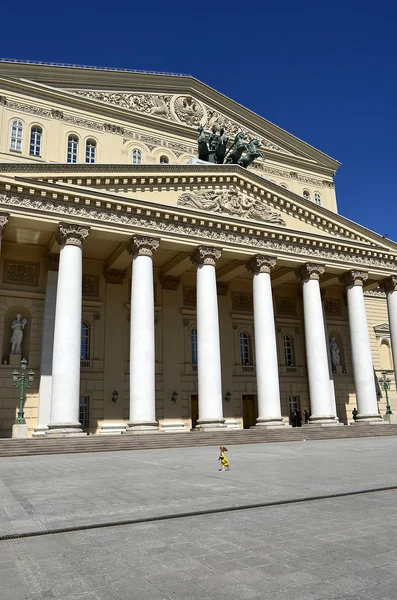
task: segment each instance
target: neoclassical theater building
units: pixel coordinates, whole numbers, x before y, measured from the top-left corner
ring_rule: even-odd
[[[0,63],[0,437],[10,437],[19,406],[19,390],[13,386],[13,373],[23,357],[34,372],[33,384],[26,392],[25,413],[30,436],[61,436],[202,430],[219,428],[286,427],[294,410],[310,412],[310,426],[385,424],[386,396],[379,382],[383,371],[391,381],[390,403],[396,411],[393,357],[397,357],[397,244],[338,214],[334,178],[340,163],[192,77],[179,75],[4,61]],[[252,139],[258,151],[255,160],[246,161]],[[222,140],[225,152],[221,162],[211,149],[219,148]],[[354,407],[358,411],[356,424],[351,417]]]

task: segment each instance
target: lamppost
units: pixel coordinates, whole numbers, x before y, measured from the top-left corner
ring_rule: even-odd
[[[389,403],[388,392],[390,388],[391,379],[387,377],[387,371],[382,371],[382,377],[378,379],[379,383],[385,392],[386,400],[386,414],[389,415],[393,414]]]
[[[34,373],[33,370],[29,370],[27,379],[25,376],[25,372],[27,364],[26,359],[21,359],[21,376],[19,379],[19,374],[17,370],[14,370],[12,374],[14,387],[20,389],[20,395],[19,408],[18,415],[15,422],[17,424],[26,424],[24,416],[24,408],[25,392],[26,388],[31,388],[34,377]]]

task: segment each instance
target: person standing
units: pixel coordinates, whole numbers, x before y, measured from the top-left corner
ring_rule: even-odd
[[[228,450],[225,446],[220,446],[220,455],[218,459],[219,460],[221,461],[221,468],[218,469],[221,471],[230,470],[230,464],[225,454]]]

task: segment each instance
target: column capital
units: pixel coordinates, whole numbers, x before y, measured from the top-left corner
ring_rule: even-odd
[[[178,287],[180,281],[180,277],[178,275],[177,277],[163,274],[161,274],[160,277],[160,281],[163,289],[168,290],[176,291]]]
[[[221,257],[222,249],[214,247],[206,246],[198,246],[191,255],[191,261],[198,266],[205,265],[210,265],[215,266],[217,260]]]
[[[154,252],[159,248],[160,242],[159,238],[139,235],[133,235],[130,239],[126,244],[126,248],[129,254],[133,256],[133,257],[142,255],[152,257]]]
[[[391,275],[379,282],[379,287],[383,290],[381,291],[388,292],[397,291],[397,275]]]
[[[275,267],[276,263],[276,258],[269,256],[264,255],[256,254],[249,259],[246,263],[246,267],[248,271],[250,271],[253,275],[259,273],[269,273],[270,275],[271,270]]]
[[[106,282],[107,283],[118,284],[122,284],[125,278],[126,274],[126,269],[122,270],[109,268],[105,268],[104,271],[104,275]]]
[[[356,270],[352,270],[345,273],[339,278],[341,282],[346,286],[359,286],[363,287],[364,283],[368,278],[368,274],[366,271]]]
[[[8,222],[9,214],[10,213],[0,213],[0,236],[2,235],[5,229]]]
[[[56,240],[60,246],[71,245],[76,246],[82,249],[83,243],[87,237],[90,231],[90,227],[66,223],[59,223],[58,230],[56,236]]]
[[[319,281],[320,277],[325,273],[325,265],[316,263],[306,263],[295,270],[296,276],[302,281],[311,280],[315,280]]]
[[[45,256],[45,261],[47,269],[47,271],[58,271],[59,267],[59,254],[51,253],[46,253]]]

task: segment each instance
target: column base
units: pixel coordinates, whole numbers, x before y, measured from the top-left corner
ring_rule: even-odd
[[[194,430],[206,432],[215,431],[219,431],[219,429],[226,429],[225,419],[199,419]]]
[[[307,426],[311,427],[316,426],[321,427],[338,426],[342,425],[337,417],[330,415],[321,415],[317,416],[312,414],[309,419],[309,423]]]
[[[87,436],[87,433],[81,429],[80,423],[58,423],[56,424],[49,424],[46,433],[46,437],[58,438],[69,437],[76,437]]]
[[[259,418],[259,416],[256,420],[256,424],[253,428],[260,428],[273,429],[283,427],[287,426],[286,425],[282,417],[275,417]]]
[[[32,432],[32,437],[45,437],[48,430],[48,426],[40,426],[36,427],[33,433]]]
[[[362,414],[364,415],[357,414],[357,419],[353,425],[370,425],[385,424],[385,421],[384,421],[379,413],[375,413],[377,414]]]
[[[15,439],[27,439],[28,437],[28,424],[14,424],[12,428],[12,438]]]
[[[103,423],[100,430],[99,435],[119,435],[125,432],[126,428],[126,424],[124,423]]]
[[[234,419],[225,419],[225,423],[224,421],[225,426],[229,429],[240,429],[240,428],[236,420]]]
[[[391,424],[397,424],[397,415],[391,414],[385,414],[383,418],[384,422]]]
[[[183,422],[181,421],[167,421],[169,422],[162,423],[162,426],[161,431],[175,433],[179,433],[177,432],[183,433],[187,431]]]
[[[129,423],[124,433],[129,434],[136,434],[155,433],[159,433],[159,424],[155,421],[148,422],[133,422]]]

